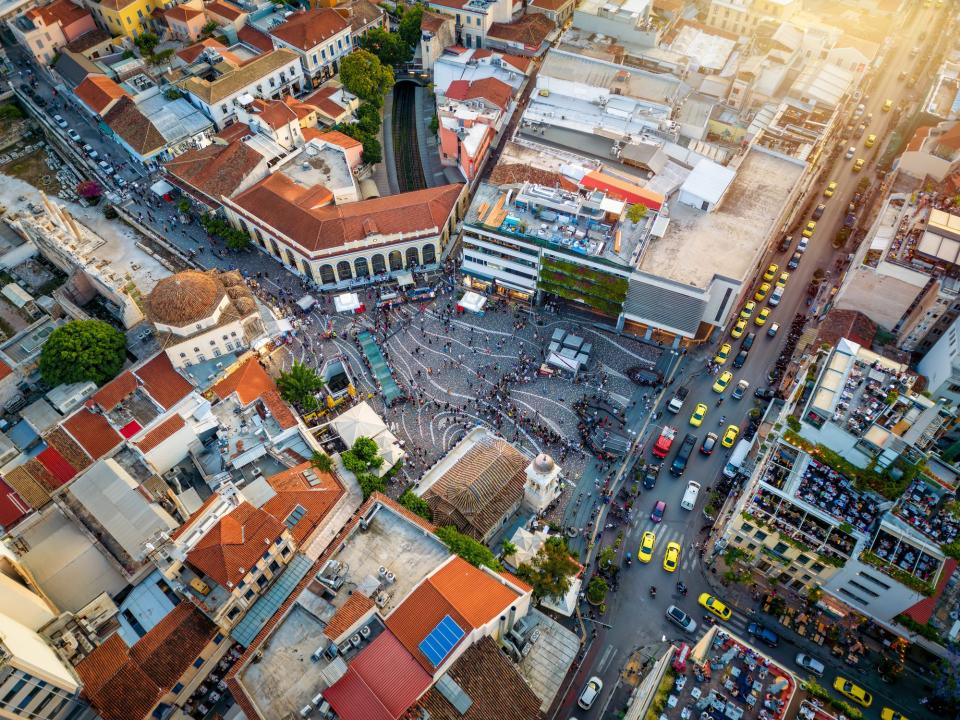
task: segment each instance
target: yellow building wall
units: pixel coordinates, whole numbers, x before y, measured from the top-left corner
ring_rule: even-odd
[[[153,0],[132,0],[134,1],[118,10],[101,3],[95,3],[93,6],[98,13],[106,29],[114,36],[122,36],[133,39],[138,35],[149,29],[148,25],[151,18],[151,14],[155,8],[160,7],[160,3]]]

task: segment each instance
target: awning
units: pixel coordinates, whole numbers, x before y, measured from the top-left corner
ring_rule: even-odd
[[[316,299],[312,295],[308,294],[300,298],[296,303],[297,305],[302,311],[307,312],[317,303]]]
[[[175,188],[169,183],[161,179],[152,185],[150,188],[153,193],[159,197],[163,197],[168,194],[174,191]]]
[[[547,359],[547,364],[557,367],[570,372],[577,372],[581,364],[574,358],[565,357],[555,352],[549,352]]]
[[[466,310],[477,313],[481,312],[487,300],[486,297],[475,292],[467,291],[458,302],[458,306]]]
[[[396,278],[398,283],[398,286],[402,288],[407,286],[414,285],[414,281],[412,272],[408,271],[402,271],[397,274]]]
[[[357,310],[362,306],[357,293],[344,293],[334,297],[335,308],[337,312],[353,312]]]

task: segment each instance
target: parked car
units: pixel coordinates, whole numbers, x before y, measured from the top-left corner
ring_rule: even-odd
[[[742,368],[746,361],[749,353],[745,350],[741,350],[736,356],[733,362],[733,367],[737,369]]]
[[[795,270],[799,265],[802,258],[802,253],[795,251],[793,255],[786,266],[791,270]]]
[[[81,136],[75,130],[71,128],[67,132],[68,137],[73,141],[78,143],[81,142]]]
[[[697,623],[688,615],[683,611],[674,605],[667,607],[666,614],[667,619],[677,625],[686,632],[692,634],[696,631]]]
[[[643,487],[649,490],[655,487],[658,474],[662,466],[658,464],[650,464],[646,466],[646,472],[643,481]]]
[[[767,335],[772,338],[776,336],[779,329],[779,323],[774,323],[767,329]]]
[[[759,399],[773,399],[776,395],[775,391],[769,388],[757,388],[754,393],[754,396]]]
[[[745,338],[741,344],[741,351],[749,351],[754,343],[756,337],[756,333],[750,332]]]
[[[768,301],[768,303],[771,307],[775,307],[779,305],[782,299],[784,292],[784,288],[779,286],[775,287]]]
[[[55,124],[62,129],[66,129],[68,127],[68,123],[64,119],[63,117],[56,113],[53,117]]]
[[[823,203],[817,205],[811,217],[815,220],[819,220],[825,212],[826,208],[825,204],[821,204]]]
[[[747,628],[748,634],[757,638],[769,647],[774,648],[778,646],[779,642],[778,636],[772,631],[761,624],[755,622],[749,624]]]
[[[578,705],[583,709],[590,709],[596,700],[602,690],[603,684],[599,677],[594,676],[589,679],[587,684],[584,688],[578,700]]]
[[[659,372],[637,366],[632,366],[625,371],[628,378],[635,383],[642,386],[652,386],[657,384],[662,380],[662,376]]]
[[[744,395],[750,384],[747,380],[740,380],[735,388],[732,393],[731,397],[735,400],[740,400]]]
[[[99,160],[97,164],[103,172],[109,175],[113,175],[114,171],[113,167],[107,162],[103,160]]]
[[[825,667],[823,663],[817,659],[804,653],[800,653],[795,657],[795,662],[797,666],[802,668],[819,677],[823,675],[825,671]]]
[[[780,252],[784,252],[788,251],[792,244],[793,238],[791,235],[786,235],[781,238],[778,248]]]
[[[85,144],[82,149],[91,159],[97,159],[99,156],[98,152],[89,144]]]

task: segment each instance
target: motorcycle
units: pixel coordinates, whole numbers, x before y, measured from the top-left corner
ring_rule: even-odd
[[[655,598],[656,596],[656,588],[655,586],[651,586],[649,590],[649,594],[651,598]]]

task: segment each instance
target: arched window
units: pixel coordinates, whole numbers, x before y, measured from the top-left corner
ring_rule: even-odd
[[[385,261],[383,255],[378,253],[372,257],[372,265],[373,273],[377,275],[387,272],[386,271]]]
[[[354,262],[355,273],[357,278],[362,278],[369,277],[369,266],[366,257],[357,257]]]
[[[435,263],[436,261],[436,255],[435,246],[431,243],[426,243],[423,248],[423,262],[425,265]]]
[[[401,252],[396,250],[390,252],[389,257],[389,265],[391,271],[395,271],[403,269],[403,262]]]
[[[332,266],[328,264],[324,264],[319,269],[321,284],[325,285],[336,283],[336,278]]]
[[[261,247],[267,247],[263,237],[259,229],[254,227],[254,231],[257,240]]]
[[[350,264],[346,261],[340,261],[337,266],[337,275],[340,281],[352,279],[352,275],[351,268]]]
[[[406,252],[406,266],[409,268],[414,266],[419,265],[419,253],[417,247],[409,247]]]

